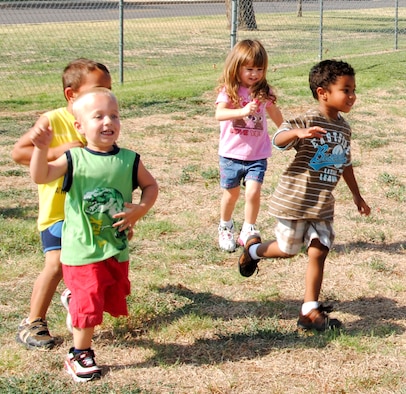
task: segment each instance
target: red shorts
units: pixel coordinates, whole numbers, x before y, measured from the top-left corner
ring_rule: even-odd
[[[94,327],[102,323],[104,311],[115,317],[120,316],[127,316],[128,312],[126,298],[130,293],[130,282],[128,278],[129,265],[128,261],[119,263],[114,257],[103,261],[81,266],[70,266],[62,264],[64,281],[66,285],[70,290],[72,295],[69,305],[69,311],[71,315],[73,327],[84,328]]]

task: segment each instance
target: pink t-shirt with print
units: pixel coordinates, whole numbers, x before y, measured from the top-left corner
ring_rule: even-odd
[[[220,130],[219,155],[224,157],[247,161],[254,161],[267,158],[271,156],[271,142],[268,133],[266,111],[266,106],[273,105],[272,101],[265,104],[262,102],[254,115],[243,119],[220,121]],[[252,100],[248,88],[239,87],[240,106],[243,107]],[[224,90],[219,93],[216,103],[226,103],[230,104],[230,99]]]

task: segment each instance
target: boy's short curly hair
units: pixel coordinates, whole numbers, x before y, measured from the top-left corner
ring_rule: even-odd
[[[311,68],[309,75],[309,82],[310,88],[312,92],[313,97],[317,100],[318,99],[317,88],[320,87],[327,90],[330,84],[335,83],[338,77],[343,76],[355,76],[355,72],[351,65],[343,61],[331,60],[323,60]]]

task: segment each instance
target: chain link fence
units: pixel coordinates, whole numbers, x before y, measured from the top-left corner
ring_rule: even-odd
[[[141,1],[136,0],[122,1],[19,0],[9,1],[0,0],[0,45],[2,56],[0,62],[0,93],[3,99],[18,100],[20,92],[25,96],[60,90],[60,76],[63,68],[71,60],[80,57],[86,57],[105,63],[110,70],[115,83],[146,82],[158,77],[168,83],[179,84],[193,67],[204,78],[213,78],[213,68],[221,68],[228,51],[235,41],[245,38],[258,38],[263,42],[270,56],[270,67],[279,67],[326,58],[341,58],[406,49],[406,0],[318,0],[254,1],[250,0],[200,1],[191,0]]]

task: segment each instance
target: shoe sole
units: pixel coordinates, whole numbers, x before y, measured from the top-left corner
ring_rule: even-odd
[[[247,265],[242,266],[241,263],[241,259],[245,252],[246,250],[248,254],[248,251],[249,247],[253,245],[256,244],[261,243],[261,238],[260,236],[252,235],[247,238],[247,240],[246,245],[248,245],[248,247],[244,245],[244,250],[240,256],[238,262],[238,267],[240,274],[244,277],[248,277],[252,276],[255,272],[258,272],[258,264],[260,260],[255,260],[251,258],[250,257],[251,261],[252,268],[248,272],[247,267]],[[259,240],[256,242],[251,243],[249,242],[255,238]]]
[[[337,320],[337,321],[338,322],[333,322],[333,324],[330,324],[326,327],[323,329],[324,328],[319,328],[312,326],[306,326],[298,322],[297,324],[297,328],[300,329],[308,331],[311,330],[315,330],[319,332],[322,332],[330,330],[337,330],[341,328],[342,327],[342,323]],[[337,319],[331,319],[330,322],[331,323],[331,320],[335,320]]]
[[[231,253],[235,252],[236,248],[237,249],[238,246],[239,245],[235,244],[233,249],[229,249],[223,248],[220,246],[219,245],[220,250],[224,251],[225,252]]]
[[[237,247],[235,247],[235,248],[231,250],[220,248],[223,252],[232,253],[236,251]]]

